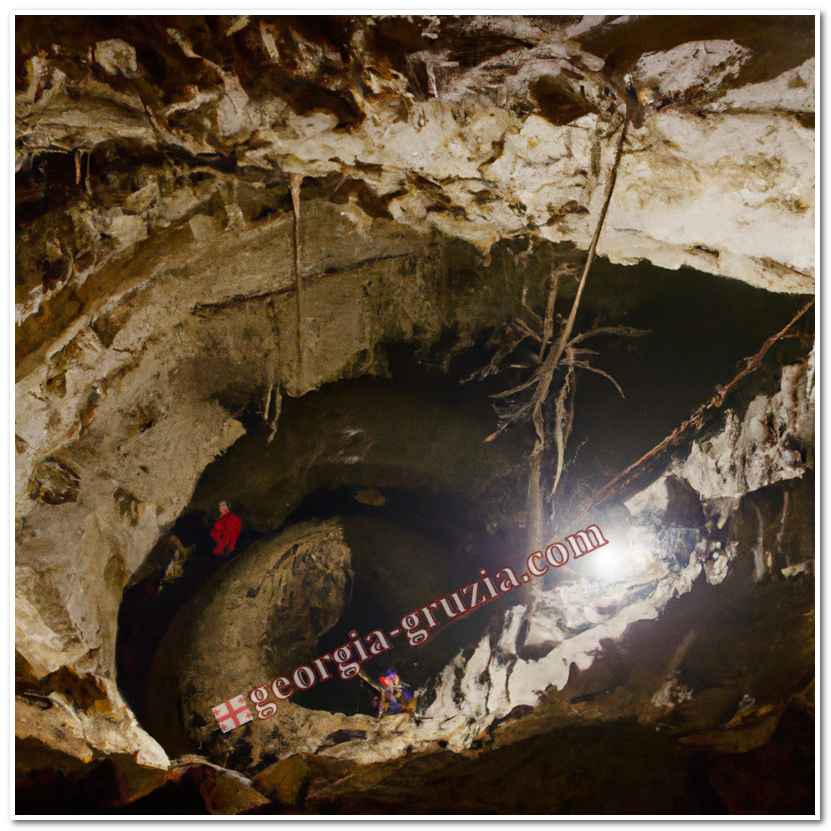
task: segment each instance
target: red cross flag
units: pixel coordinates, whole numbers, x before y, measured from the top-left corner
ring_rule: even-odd
[[[221,730],[226,733],[244,724],[253,720],[253,716],[247,705],[246,700],[244,695],[239,695],[214,707],[213,706],[212,711]]]

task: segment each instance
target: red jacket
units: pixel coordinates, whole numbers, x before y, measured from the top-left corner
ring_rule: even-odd
[[[226,553],[229,554],[234,551],[241,529],[241,519],[235,514],[229,512],[220,516],[215,523],[211,532],[211,536],[216,543],[213,553],[216,556],[221,556]]]

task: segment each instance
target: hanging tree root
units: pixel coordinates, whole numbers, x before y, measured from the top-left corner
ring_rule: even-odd
[[[301,212],[300,193],[303,177],[294,173],[290,178],[290,187],[294,219],[293,224],[293,239],[294,257],[293,262],[296,302],[296,339],[298,378],[298,388],[302,387],[303,375],[302,322],[303,316],[300,235],[300,222]],[[274,380],[274,370],[270,367],[267,373],[267,385],[262,408],[262,418],[268,428],[267,444],[271,444],[277,431],[282,408],[282,385]],[[267,310],[270,322],[273,346],[273,353],[267,361],[276,361],[280,350],[280,336],[277,311],[273,292],[267,299]]]
[[[554,341],[555,308],[560,274],[552,275],[540,337],[539,367],[530,380],[499,396],[511,395],[530,387],[534,388],[530,401],[514,410],[492,438],[511,423],[530,411],[536,439],[529,458],[529,475],[527,495],[528,521],[527,551],[536,551],[544,546],[544,502],[542,492],[542,464],[546,447],[546,433],[544,410],[556,372],[565,354],[570,362],[565,379],[555,402],[554,442],[556,450],[554,481],[551,492],[552,504],[565,464],[565,447],[571,432],[573,417],[573,396],[569,407],[569,395],[574,391],[574,346],[572,335],[581,300],[614,190],[628,127],[629,114],[626,108],[606,186],[602,205],[568,317],[562,325],[558,337]],[[526,597],[525,611],[516,646],[518,656],[526,653],[526,641],[537,602],[537,594],[529,583],[524,593]],[[581,340],[589,338],[588,332]]]
[[[518,318],[513,325],[514,335],[507,345],[499,349],[487,367],[472,376],[483,378],[498,371],[499,365],[526,337],[540,345],[530,360],[536,367],[531,377],[518,385],[491,396],[502,403],[494,405],[498,415],[497,429],[485,438],[484,442],[493,442],[506,428],[529,416],[537,439],[529,456],[529,474],[527,495],[528,517],[528,551],[542,548],[544,504],[542,489],[542,466],[547,444],[547,430],[553,431],[552,439],[556,452],[551,495],[552,502],[566,466],[565,451],[573,426],[576,369],[581,368],[597,372],[607,378],[622,392],[616,381],[608,374],[592,366],[588,359],[597,352],[577,346],[590,337],[607,334],[641,335],[646,332],[622,326],[596,327],[577,336],[572,336],[582,297],[614,190],[627,133],[630,116],[628,106],[624,103],[624,112],[599,214],[569,313],[555,339],[556,304],[560,281],[565,271],[557,268],[551,275],[544,315],[541,319],[527,304],[523,290],[522,304],[531,322]],[[545,421],[545,406],[551,392],[556,372],[561,365],[566,365],[566,374],[554,403],[554,425],[547,428]],[[535,606],[535,598],[530,583],[525,592],[527,596],[524,620],[519,632],[526,632]],[[510,400],[530,389],[531,398],[525,401]],[[519,635],[517,649],[524,650],[525,635]]]
[[[582,296],[614,189],[628,126],[628,111],[621,125],[599,215],[569,313],[555,341],[556,303],[561,279],[570,269],[559,268],[552,273],[543,319],[527,305],[523,291],[522,303],[531,323],[518,317],[512,327],[516,335],[494,355],[488,366],[471,376],[483,378],[495,373],[504,359],[527,337],[540,344],[532,362],[538,366],[528,380],[492,396],[496,400],[510,399],[527,390],[533,390],[530,399],[525,401],[511,401],[496,406],[499,417],[497,429],[484,439],[492,443],[507,427],[529,416],[537,439],[529,457],[529,474],[527,498],[529,523],[528,534],[529,551],[542,546],[543,528],[542,464],[548,442],[545,420],[545,408],[558,367],[564,363],[568,365],[566,378],[556,400],[553,439],[556,451],[556,462],[551,493],[553,499],[565,466],[565,448],[571,432],[576,368],[582,368],[597,372],[610,380],[620,391],[620,387],[610,375],[592,366],[586,358],[595,352],[576,347],[590,337],[607,334],[639,335],[645,333],[630,327],[618,326],[596,327],[572,338]]]
[[[614,190],[629,122],[628,110],[620,130],[601,208],[574,299],[568,316],[555,343],[549,348],[534,378],[535,389],[531,401],[531,415],[536,437],[530,460],[528,496],[529,506],[529,543],[533,551],[542,545],[542,522],[543,510],[541,486],[541,465],[546,443],[544,420],[544,404],[549,394],[555,373],[570,341],[584,290]],[[553,281],[546,312],[541,353],[553,330],[553,310],[558,283]],[[562,445],[563,433],[559,428],[554,438]],[[561,472],[559,460],[564,454],[564,447],[560,446],[558,450],[558,468]]]
[[[294,273],[296,292],[296,331],[297,365],[298,376],[297,380],[298,390],[302,389],[304,376],[303,371],[302,327],[303,315],[303,290],[301,271],[301,207],[300,192],[303,176],[299,174],[292,174],[290,180],[290,188],[294,218]]]
[[[541,472],[543,456],[540,440],[544,441],[543,407],[534,407],[532,411],[532,422],[538,439],[529,459],[529,475],[527,495],[528,515],[528,528],[527,547],[529,551],[535,550],[542,545],[543,529],[543,501],[541,489]],[[542,363],[553,336],[556,301],[562,274],[559,269],[551,275],[544,317],[542,321],[538,360]],[[557,419],[555,426],[555,440],[559,451],[562,446],[562,423]],[[564,383],[561,393],[567,388]],[[562,404],[559,400],[562,396],[558,396],[558,405]]]
[[[736,375],[724,385],[717,387],[710,399],[696,409],[690,417],[680,424],[664,439],[618,474],[604,486],[594,493],[582,509],[578,519],[582,519],[596,506],[606,501],[617,492],[634,482],[644,471],[646,465],[672,446],[677,444],[689,430],[701,430],[706,414],[722,407],[728,395],[744,378],[757,370],[761,365],[769,350],[778,342],[787,337],[790,330],[815,305],[812,299],[806,303],[781,330],[767,338],[758,351],[742,362],[742,367]]]
[[[570,360],[565,379],[555,400],[554,425],[554,440],[556,455],[555,467],[550,496],[553,500],[565,467],[565,451],[572,432],[574,417],[574,406],[576,391],[576,382],[575,363]],[[567,357],[571,350],[567,350],[566,355]]]

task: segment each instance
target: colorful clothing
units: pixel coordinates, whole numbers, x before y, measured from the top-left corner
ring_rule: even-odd
[[[236,544],[241,530],[242,523],[240,518],[234,514],[229,512],[220,516],[215,523],[211,532],[211,536],[216,543],[213,553],[214,556],[221,556],[232,553],[235,549]]]
[[[396,672],[391,670],[378,678],[381,686],[381,694],[377,700],[379,717],[386,714],[398,714],[404,712],[414,714],[416,704],[413,693],[410,689],[402,684]]]

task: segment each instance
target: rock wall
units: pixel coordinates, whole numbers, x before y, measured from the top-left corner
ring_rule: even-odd
[[[240,694],[248,698],[249,691],[309,661],[319,638],[339,620],[347,600],[347,588],[352,578],[351,554],[341,526],[336,522],[293,527],[275,541],[256,544],[243,556],[232,561],[201,589],[197,599],[172,623],[152,668],[154,679],[146,706],[148,726],[170,752],[181,755],[192,750],[187,733],[213,736],[215,745],[219,739],[216,722],[204,720],[211,707]],[[245,739],[254,749],[252,761],[260,761],[262,737],[257,737],[257,727],[284,753],[315,746],[322,738],[313,727],[316,714],[287,702],[271,719],[253,722],[254,735]],[[243,741],[239,730],[228,737],[228,744]],[[324,729],[324,736],[338,728]]]
[[[448,665],[432,692],[436,696],[426,714],[444,725],[451,746],[460,750],[476,742],[491,725],[524,708],[539,706],[573,718],[617,718],[635,715],[643,721],[654,721],[690,698],[695,709],[700,699],[678,681],[677,674],[696,632],[680,637],[665,623],[674,649],[662,676],[645,681],[643,690],[632,689],[626,698],[584,713],[567,705],[582,698],[576,679],[590,669],[599,656],[615,651],[614,645],[647,621],[655,621],[690,591],[706,597],[707,586],[719,586],[735,571],[730,594],[746,594],[746,587],[763,580],[781,581],[810,572],[813,558],[812,483],[814,388],[812,354],[802,363],[782,367],[778,392],[756,395],[742,416],[729,409],[712,438],[694,442],[683,458],[676,458],[656,481],[627,500],[628,518],[611,515],[599,521],[611,544],[560,570],[557,584],[540,590],[532,607],[517,605],[506,612],[499,632],[485,635],[473,649],[462,652]],[[813,669],[813,650],[806,650],[801,627],[793,646],[803,660],[790,683],[798,685]],[[770,656],[747,674],[763,676],[777,669]],[[629,658],[630,670],[649,661],[635,643]],[[600,681],[585,700],[603,698],[621,683],[620,679],[607,690]],[[813,593],[809,583],[797,606],[809,610]],[[708,714],[697,727],[716,727],[722,714]],[[760,507],[754,500],[764,492],[769,505]],[[802,480],[803,488],[787,488],[792,480]],[[514,741],[528,732],[514,731]],[[639,701],[639,692],[651,705]],[[777,700],[770,687],[765,693]],[[729,606],[729,595],[720,600]]]
[[[515,312],[528,271],[520,267],[475,277],[473,284],[455,279],[443,255],[444,246],[407,232],[391,221],[375,219],[361,235],[335,205],[317,201],[306,205],[303,238],[305,280],[304,379],[297,378],[290,214],[246,229],[219,231],[209,245],[186,229],[171,247],[124,261],[118,275],[122,283],[114,297],[94,300],[58,340],[23,359],[17,384],[16,481],[16,652],[25,674],[35,684],[65,665],[85,677],[114,679],[117,610],[124,587],[159,539],[188,504],[201,471],[246,432],[239,418],[245,408],[261,411],[269,386],[295,396],[335,379],[386,372],[384,344],[408,342],[427,349],[450,330],[457,348],[469,343],[476,332],[505,322]],[[530,273],[545,267],[540,257]]]

